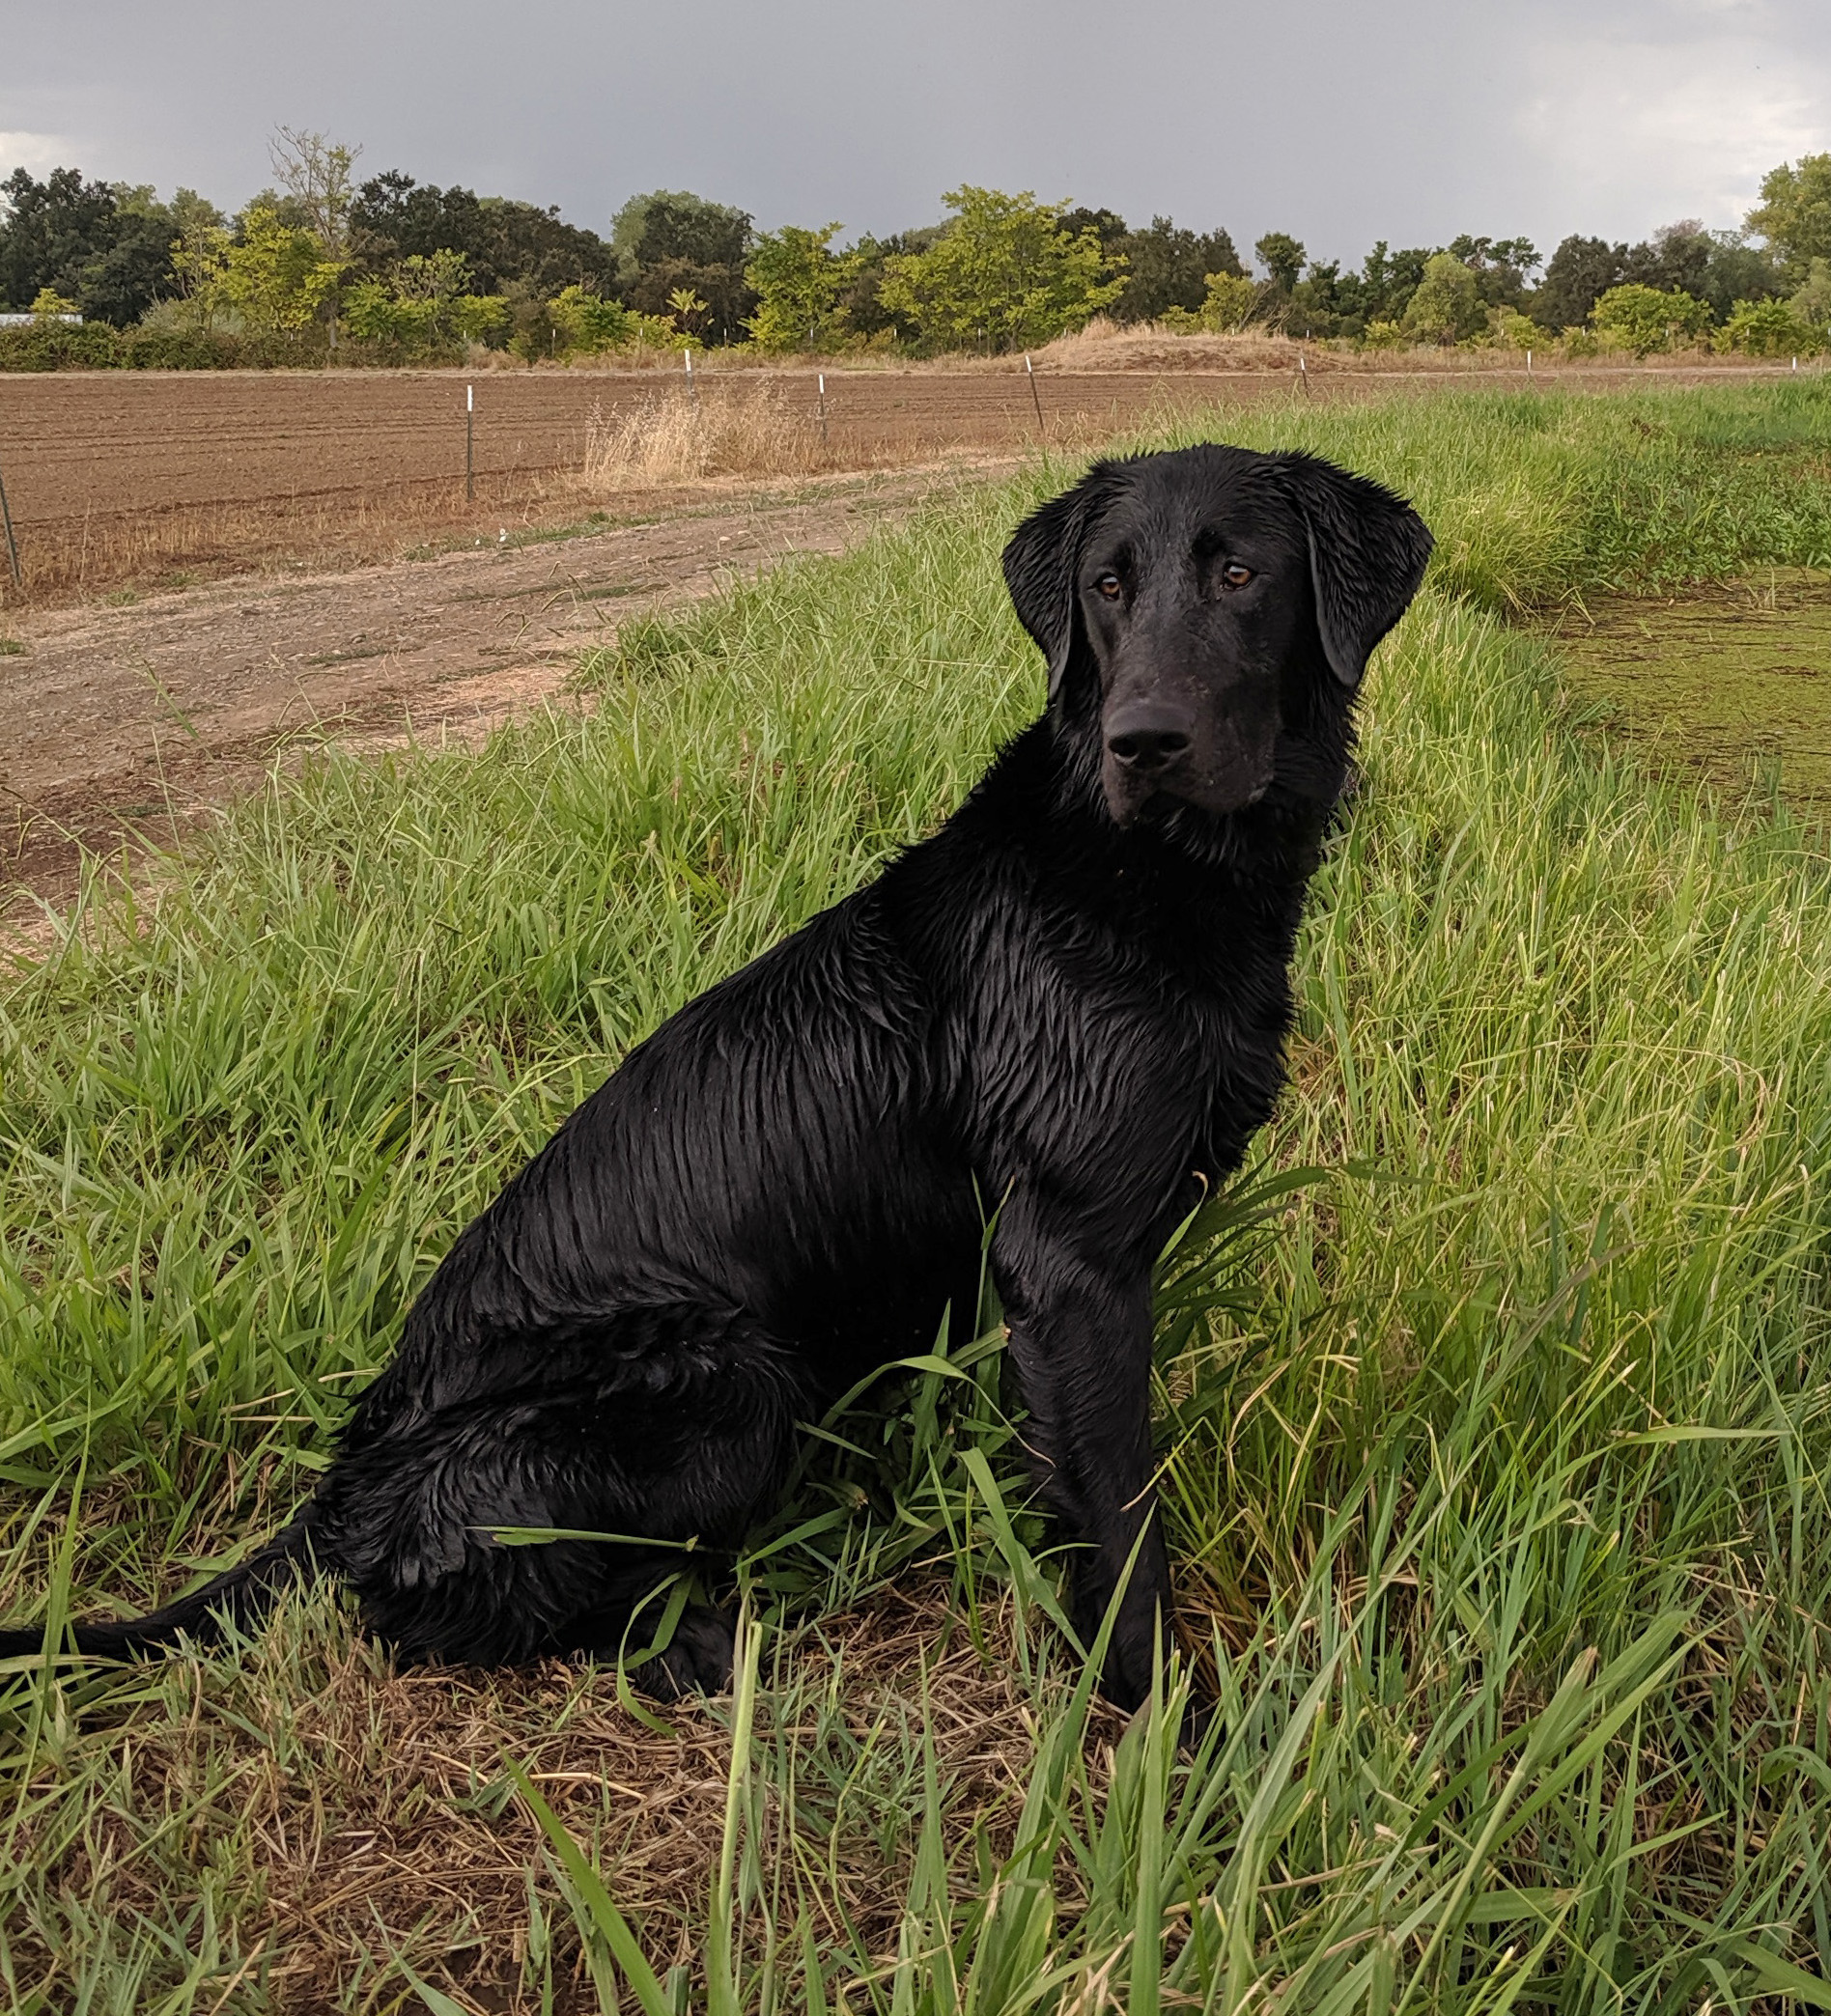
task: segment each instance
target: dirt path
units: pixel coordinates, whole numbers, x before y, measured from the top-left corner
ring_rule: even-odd
[[[0,917],[31,910],[30,894],[56,900],[73,887],[79,845],[104,849],[136,832],[159,843],[180,839],[201,811],[256,783],[288,738],[329,734],[368,741],[476,739],[489,728],[558,691],[581,650],[611,641],[630,615],[704,595],[790,552],[838,552],[944,487],[990,464],[804,483],[793,490],[715,498],[653,523],[313,577],[248,576],[120,606],[47,611],[14,622],[24,651],[0,658]]]

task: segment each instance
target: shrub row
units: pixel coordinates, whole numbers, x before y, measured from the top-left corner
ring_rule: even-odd
[[[200,370],[322,368],[332,361],[322,327],[295,334],[189,331],[143,327],[118,330],[100,322],[77,323],[47,321],[0,328],[0,373],[102,370]],[[396,345],[343,342],[333,359],[341,366],[396,366],[408,363],[440,364],[463,361],[463,344],[449,350],[421,348],[408,354]]]

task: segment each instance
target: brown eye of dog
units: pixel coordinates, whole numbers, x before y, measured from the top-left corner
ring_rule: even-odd
[[[1115,574],[1109,572],[1099,576],[1095,583],[1096,590],[1104,597],[1110,600],[1117,600],[1122,591],[1122,583]]]
[[[1238,563],[1231,563],[1223,570],[1223,577],[1226,585],[1232,588],[1244,587],[1254,577],[1253,571]]]

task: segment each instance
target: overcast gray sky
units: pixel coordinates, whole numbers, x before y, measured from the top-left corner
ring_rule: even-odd
[[[601,229],[628,194],[659,186],[688,188],[750,210],[761,226],[829,221],[881,233],[938,217],[942,190],[966,181],[1230,229],[1243,251],[1267,229],[1291,231],[1317,256],[1356,261],[1372,241],[1438,243],[1459,232],[1530,235],[1544,252],[1571,230],[1633,239],[1684,215],[1736,225],[1768,167],[1831,146],[1831,5],[1825,0],[1309,0],[1249,5],[1232,0],[315,0],[308,7],[262,0],[0,0],[0,173],[70,163],[105,179],[193,185],[228,209],[269,180],[265,138],[281,122],[362,144],[361,165],[560,206],[569,220]]]

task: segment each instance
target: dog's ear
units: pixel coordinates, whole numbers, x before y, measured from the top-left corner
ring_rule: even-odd
[[[1078,643],[1084,640],[1077,587],[1078,569],[1088,529],[1112,492],[1113,481],[1110,465],[1097,463],[1075,487],[1044,504],[1020,524],[1002,551],[1003,574],[1016,611],[1024,627],[1042,651],[1048,667],[1048,700],[1052,705],[1059,693]]]
[[[1427,527],[1410,504],[1379,484],[1306,455],[1294,455],[1282,461],[1306,527],[1320,638],[1330,666],[1344,687],[1357,687],[1374,648],[1405,612],[1420,586],[1434,541]]]

